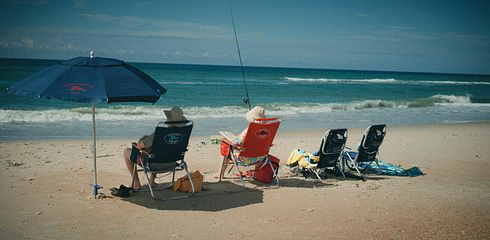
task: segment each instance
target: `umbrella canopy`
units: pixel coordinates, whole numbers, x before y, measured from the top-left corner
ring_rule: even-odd
[[[14,84],[7,90],[16,95],[48,99],[58,99],[67,101],[92,103],[93,145],[94,178],[93,189],[94,198],[95,198],[100,187],[97,183],[96,156],[95,103],[128,102],[148,102],[155,103],[167,90],[149,76],[140,70],[127,64],[123,61],[110,58],[93,57],[93,52],[91,52],[90,57],[79,57],[67,60],[60,64],[54,65],[32,75]]]
[[[77,57],[47,68],[24,79],[12,85],[9,89],[10,92],[16,95],[36,97],[48,99],[57,99],[69,101],[93,103],[130,102],[156,102],[167,90],[146,74],[138,69],[127,64],[123,61],[109,58],[91,57]]]

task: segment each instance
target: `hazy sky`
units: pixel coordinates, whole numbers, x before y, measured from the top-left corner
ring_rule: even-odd
[[[239,65],[229,8],[233,9],[244,65],[321,68],[472,73],[490,73],[490,1],[473,1],[469,0],[453,1],[399,1],[395,0],[377,1],[327,1],[259,1],[249,0],[207,1],[203,0],[189,1],[97,1],[1,0],[0,5],[0,57],[62,59],[88,55],[90,50],[94,50],[97,56],[118,58],[130,62],[144,62]]]

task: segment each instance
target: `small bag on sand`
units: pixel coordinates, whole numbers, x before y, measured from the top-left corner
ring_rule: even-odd
[[[254,175],[254,179],[261,182],[266,183],[271,183],[273,180],[274,176],[274,172],[270,165],[271,164],[266,163],[266,164],[261,163],[257,163],[255,166]],[[269,160],[270,160],[273,167],[274,167],[275,173],[276,174],[278,173],[279,165],[280,160],[276,157],[271,155],[269,155]]]
[[[191,192],[192,192],[192,186],[187,175],[185,175],[175,181],[173,188],[174,191]],[[202,192],[203,176],[198,170],[192,173],[191,176],[193,184],[194,184],[195,192]]]

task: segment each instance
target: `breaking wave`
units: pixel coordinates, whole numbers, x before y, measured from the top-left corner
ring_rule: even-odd
[[[490,82],[481,82],[459,81],[436,81],[430,80],[432,81],[426,80],[399,80],[391,78],[385,79],[340,79],[318,78],[302,78],[288,77],[284,77],[284,79],[291,82],[316,83],[346,84],[398,84],[421,85],[490,85]]]
[[[345,103],[305,103],[301,104],[279,103],[264,104],[268,114],[278,116],[302,114],[315,113],[327,113],[333,111],[352,111],[370,109],[395,108],[445,107],[451,106],[457,107],[482,104],[488,106],[488,104],[478,103],[472,103],[469,96],[443,95],[439,94],[426,98],[417,99],[410,101],[401,102],[382,100],[372,100],[356,101]],[[53,123],[57,122],[92,121],[92,110],[89,106],[79,108],[39,110],[0,110],[0,122],[5,123]],[[105,107],[96,109],[96,121],[160,121],[164,120],[163,107],[151,106],[123,106]],[[184,110],[187,117],[191,119],[201,119],[238,118],[242,118],[247,109],[241,106],[221,106],[217,107],[185,107]]]
[[[423,98],[408,102],[407,105],[409,107],[419,107],[440,106],[445,106],[449,105],[462,106],[472,104],[470,97],[471,96],[461,96],[449,95],[445,95],[437,94],[439,95],[435,95],[428,98]]]

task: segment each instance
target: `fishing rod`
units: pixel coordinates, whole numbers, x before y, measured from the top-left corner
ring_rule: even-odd
[[[229,7],[232,20],[233,27],[234,31],[235,40],[237,48],[240,64],[242,75],[243,80],[245,88],[246,98],[242,101],[248,105],[249,110],[251,110],[251,105],[247,87],[243,65],[241,57],[241,55],[238,40],[235,24],[233,15],[231,5]]]

